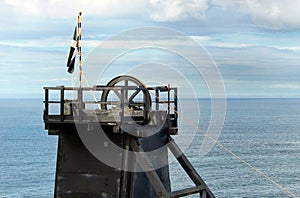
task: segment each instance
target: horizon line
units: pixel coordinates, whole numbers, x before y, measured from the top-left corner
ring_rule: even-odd
[[[300,99],[300,97],[236,97],[220,98],[210,98],[206,97],[202,98],[193,98],[185,97],[181,97],[181,99],[186,99],[190,100],[194,99],[203,100],[208,100],[215,99],[213,100],[224,99],[230,100],[233,99]],[[0,97],[0,99],[44,99],[44,97]]]

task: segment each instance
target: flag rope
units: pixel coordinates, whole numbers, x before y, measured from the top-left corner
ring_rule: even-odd
[[[94,99],[97,104],[98,108],[101,109],[101,107],[98,100],[97,99],[95,94],[93,90],[90,90],[91,93]],[[82,75],[84,80],[88,87],[91,87],[90,84],[87,79],[84,73],[82,71]]]

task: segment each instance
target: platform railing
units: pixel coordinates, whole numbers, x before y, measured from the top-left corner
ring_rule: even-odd
[[[74,120],[83,121],[84,119],[83,111],[86,105],[93,105],[97,107],[93,110],[101,109],[101,104],[112,105],[119,105],[121,108],[121,119],[124,118],[125,107],[132,105],[125,97],[128,93],[128,91],[138,91],[140,90],[143,94],[143,98],[138,100],[140,101],[133,104],[142,108],[144,119],[148,118],[149,111],[154,110],[163,110],[167,111],[168,119],[168,124],[171,128],[171,121],[177,124],[178,113],[177,88],[172,88],[168,86],[162,86],[143,88],[138,87],[134,86],[115,86],[111,87],[107,86],[83,87],[73,87],[57,86],[55,87],[44,87],[45,94],[44,107],[44,120],[47,121],[53,120],[63,122],[67,120]],[[101,101],[101,96],[104,90],[107,90],[121,93],[121,97],[120,100]],[[71,115],[65,111],[66,105],[71,103],[72,107],[69,108],[76,108],[78,114],[71,113]],[[50,112],[49,107],[56,104],[59,104],[58,112]],[[84,96],[88,91],[93,97],[93,99],[85,100]],[[58,99],[51,100],[50,97],[54,92],[56,92],[56,97],[58,94]],[[151,97],[151,101],[147,101],[149,98],[144,95],[147,91]],[[167,92],[167,96],[163,96],[163,92]],[[65,92],[70,92],[71,96],[70,96]],[[152,107],[148,104],[152,103]],[[74,97],[75,94],[78,97]]]

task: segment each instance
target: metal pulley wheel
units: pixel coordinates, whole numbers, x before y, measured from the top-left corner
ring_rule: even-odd
[[[141,91],[143,93],[144,101],[146,102],[145,107],[146,109],[143,110],[150,110],[151,106],[151,97],[149,92],[146,87],[141,81],[134,77],[126,75],[122,75],[114,78],[107,84],[107,87],[125,86],[124,93],[124,100],[129,107],[135,109],[137,109],[141,107],[134,102],[135,101],[134,99],[140,100],[141,99],[137,97],[140,96]],[[118,90],[117,90],[108,89],[103,91],[101,98],[101,102],[107,102],[110,94],[114,94],[116,99],[119,100],[119,104],[121,104],[122,97],[122,93]],[[103,109],[107,110],[107,106],[109,106],[105,103],[101,105],[101,109]],[[131,89],[126,89],[129,87],[135,87],[137,88],[133,90]]]

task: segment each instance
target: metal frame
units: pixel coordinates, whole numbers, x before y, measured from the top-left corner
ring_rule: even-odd
[[[148,103],[155,104],[155,110],[160,110],[160,104],[167,106],[168,121],[168,125],[170,130],[170,134],[172,134],[171,129],[177,127],[178,112],[177,95],[177,88],[173,88],[165,86],[142,88],[134,86],[112,86],[110,87],[106,86],[84,87],[69,87],[59,86],[55,87],[44,87],[45,92],[44,109],[44,118],[45,122],[57,122],[92,121],[90,117],[86,116],[83,112],[84,106],[86,104],[93,104],[101,106],[103,104],[115,105],[118,104],[122,107],[132,104],[125,100],[124,99],[125,95],[130,90],[140,91],[139,90],[150,92],[148,93],[154,92],[155,100],[151,101],[147,101],[148,99],[143,92],[143,101],[140,103],[134,103],[134,105],[143,107],[143,117],[145,120],[148,116],[148,112],[152,110]],[[101,101],[99,97],[99,101],[84,101],[83,96],[85,92],[92,92],[95,96],[100,96],[104,91],[108,91],[121,92],[121,97],[120,101]],[[69,116],[65,114],[64,107],[67,102],[66,97],[65,91],[72,91],[77,92],[77,99],[70,102],[78,107],[78,115]],[[49,105],[53,104],[60,104],[59,113],[50,115],[49,112]],[[60,92],[58,100],[49,100],[50,93],[54,91],[58,91]],[[168,100],[163,100],[159,97],[161,92],[168,92]],[[122,113],[121,118],[123,122],[124,119],[124,108],[122,108]],[[173,92],[173,96],[171,98],[171,92]],[[177,131],[172,133],[177,134]],[[173,106],[173,108],[169,107]]]
[[[124,169],[128,165],[128,161],[129,162],[127,153],[130,149],[135,153],[135,157],[137,161],[141,167],[144,171],[156,192],[158,197],[166,198],[170,198],[181,197],[197,193],[199,192],[200,198],[214,198],[213,194],[184,154],[180,149],[173,139],[169,135],[169,139],[167,145],[169,149],[183,168],[195,185],[196,186],[184,189],[171,192],[168,192],[159,177],[155,170],[151,170],[152,163],[151,162],[147,155],[142,148],[138,145],[137,140],[133,137],[125,133],[124,142],[124,148],[122,166]],[[126,192],[127,182],[126,184],[127,178],[127,172],[122,171],[120,193],[120,198],[126,198],[129,193],[130,196],[130,192]],[[131,185],[129,189],[131,189]]]
[[[84,87],[66,87],[62,86],[54,87],[45,87],[45,100],[44,119],[47,129],[47,124],[59,124],[81,122],[93,121],[83,113],[84,108],[84,104],[96,104],[101,106],[101,104],[119,104],[121,107],[121,123],[123,123],[125,119],[124,112],[124,107],[130,103],[125,98],[129,90],[143,90],[143,95],[147,92],[154,92],[155,99],[152,101],[154,111],[160,111],[160,105],[167,105],[166,111],[167,111],[167,127],[168,148],[176,158],[195,185],[194,187],[184,189],[172,192],[168,192],[154,169],[150,171],[152,164],[147,155],[139,145],[136,138],[124,132],[120,132],[123,134],[123,143],[124,151],[122,155],[122,162],[123,170],[129,170],[126,168],[130,160],[136,160],[145,172],[158,197],[180,197],[192,194],[199,193],[201,198],[214,198],[214,196],[208,187],[175,142],[170,135],[177,134],[178,105],[177,92],[177,88],[171,88],[170,85],[165,86],[142,88],[134,86],[124,85],[126,86],[106,86]],[[88,91],[91,91],[100,96],[103,91],[112,91],[120,93],[120,101],[83,101],[83,94]],[[71,103],[76,104],[78,108],[78,115],[65,115],[65,111],[64,109],[66,102],[65,91],[72,91],[77,92],[77,99]],[[132,197],[131,191],[132,191],[133,184],[127,184],[128,176],[132,177],[133,174],[122,170],[121,175],[119,198]],[[147,97],[143,96],[143,102],[134,104],[143,107],[143,116],[145,120],[149,112],[152,110]],[[59,114],[49,115],[49,105],[58,103],[60,106]],[[60,100],[52,101],[48,99],[51,91],[59,91]],[[136,153],[134,159],[128,159],[128,153],[130,150]],[[167,92],[167,98],[163,99],[160,96],[162,92]],[[130,186],[129,191],[131,192],[128,192],[128,185]],[[170,95],[172,91],[174,95]],[[171,109],[171,105],[173,106],[173,110]]]

